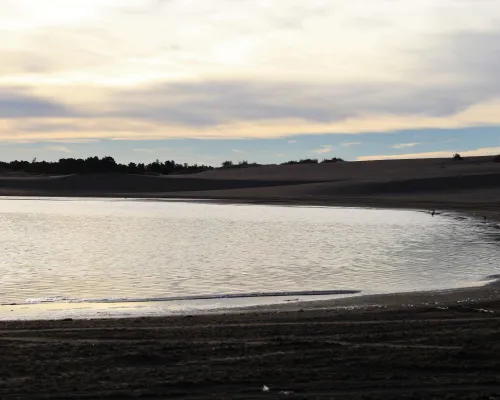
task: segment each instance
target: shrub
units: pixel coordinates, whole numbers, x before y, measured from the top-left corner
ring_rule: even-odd
[[[302,159],[298,161],[293,160],[282,163],[281,165],[286,165],[303,164],[317,164],[319,160],[315,159]]]
[[[455,153],[457,154],[454,154],[453,159],[456,160],[460,161],[464,159],[463,158],[459,153]]]
[[[344,160],[340,158],[336,157],[334,157],[330,159],[325,159],[321,162],[324,163],[332,163],[343,162]]]
[[[233,161],[224,161],[222,164],[222,168],[227,168],[225,169],[234,168],[243,168],[259,166],[262,165],[255,162],[250,163],[246,160],[241,160],[243,161],[238,161],[236,165]]]

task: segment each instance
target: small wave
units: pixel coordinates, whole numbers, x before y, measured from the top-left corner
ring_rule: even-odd
[[[26,300],[25,303],[27,304],[31,304],[50,303],[63,302],[78,301],[78,299],[62,296],[48,296],[50,297],[35,298],[31,298]]]
[[[483,281],[487,281],[500,280],[500,274],[491,274],[493,275],[489,275],[483,278]]]
[[[348,295],[360,293],[360,290],[321,290],[317,291],[290,291],[268,292],[235,293],[225,294],[214,294],[202,295],[180,296],[161,297],[139,298],[132,298],[128,297],[122,298],[103,298],[81,299],[62,296],[56,296],[37,298],[31,298],[26,300],[24,304],[64,303],[113,303],[136,302],[159,302],[178,301],[201,300],[233,299],[242,298],[271,297],[306,296]]]

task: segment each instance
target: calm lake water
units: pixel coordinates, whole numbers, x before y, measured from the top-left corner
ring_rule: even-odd
[[[283,297],[234,299],[232,305],[258,304],[275,301],[303,299],[311,292],[313,298],[325,297],[337,290],[358,290],[364,293],[379,293],[450,288],[476,284],[489,275],[498,273],[500,231],[472,219],[460,219],[451,214],[432,217],[428,214],[410,211],[344,208],[295,207],[217,204],[213,203],[95,199],[0,199],[0,271],[1,275],[0,304],[55,303],[57,309],[86,309],[91,314],[97,312],[95,303],[133,301],[137,311],[143,302],[162,300],[163,310],[186,307],[202,309],[231,303],[228,299],[200,299],[182,303],[179,298],[190,296],[229,294],[282,293]],[[3,305],[3,314],[21,310]]]

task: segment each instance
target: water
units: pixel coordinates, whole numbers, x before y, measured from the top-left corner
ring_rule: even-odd
[[[27,303],[52,303],[43,310],[69,311],[94,316],[100,313],[111,316],[113,308],[117,313],[147,314],[254,304],[332,297],[339,290],[351,290],[363,293],[381,293],[461,287],[476,284],[486,276],[498,273],[500,231],[471,219],[461,220],[450,216],[435,216],[411,211],[344,208],[295,207],[217,204],[213,203],[95,199],[18,199],[0,199],[0,269],[1,275],[0,304],[23,304],[23,306],[2,306],[0,319],[10,315],[27,316],[32,309]],[[274,297],[253,297],[261,292],[272,293]],[[221,294],[232,294],[232,299],[216,298]],[[183,302],[185,296],[196,297]]]

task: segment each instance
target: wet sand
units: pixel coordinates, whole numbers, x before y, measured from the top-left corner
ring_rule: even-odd
[[[300,399],[497,399],[500,394],[500,300],[498,283],[486,287],[442,292],[363,297],[328,302],[295,304],[272,309],[258,308],[239,313],[161,318],[146,318],[105,320],[19,321],[0,322],[0,343],[2,354],[0,369],[0,399],[60,399],[131,398],[149,399],[170,398],[203,399],[209,398],[228,399],[287,398]],[[270,388],[269,392],[262,392],[263,384]]]

